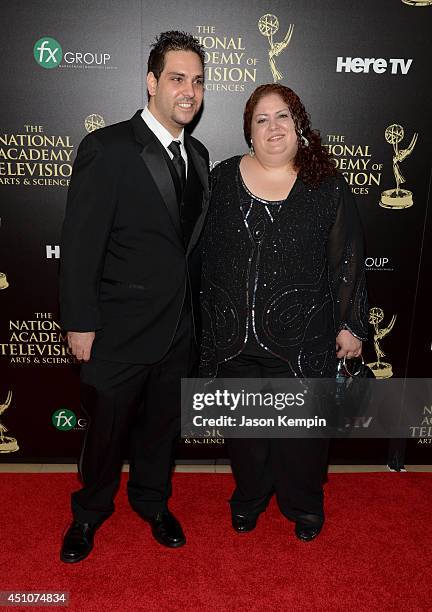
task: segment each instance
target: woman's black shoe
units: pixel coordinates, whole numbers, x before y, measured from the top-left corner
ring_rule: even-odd
[[[316,526],[318,525],[307,525],[303,523],[297,522],[295,526],[295,534],[298,539],[305,542],[310,541],[317,537],[321,531],[322,525]]]
[[[165,546],[172,548],[177,548],[184,545],[187,542],[181,526],[179,522],[169,510],[165,510],[158,513],[152,517],[146,519],[150,524],[152,529],[152,533],[157,542]]]
[[[239,533],[244,533],[249,532],[255,529],[257,523],[258,515],[254,515],[244,514],[246,515],[238,514],[232,514],[232,528]]]

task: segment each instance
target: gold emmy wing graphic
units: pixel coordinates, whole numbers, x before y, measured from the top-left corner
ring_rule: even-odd
[[[367,364],[372,370],[376,378],[380,379],[389,378],[393,376],[392,368],[392,364],[381,361],[381,359],[385,355],[380,346],[379,341],[390,333],[396,321],[396,315],[393,315],[389,324],[384,328],[379,329],[379,324],[384,320],[384,311],[378,307],[372,307],[369,312],[369,322],[374,328],[374,347],[377,358],[377,361]]]
[[[424,6],[428,6],[432,5],[432,0],[402,0],[403,3],[411,6],[415,6],[419,7]]]
[[[5,273],[0,272],[0,291],[9,287],[9,282],[8,284],[7,278]]]
[[[10,453],[20,450],[16,439],[10,436],[3,435],[8,431],[6,427],[0,422],[0,453]],[[12,399],[12,391],[9,391],[7,395],[6,400],[3,404],[0,404],[0,416],[8,409],[11,403]]]
[[[283,75],[277,68],[276,63],[274,58],[279,56],[286,48],[290,42],[294,28],[294,24],[290,24],[286,36],[281,42],[275,43],[273,40],[273,35],[276,34],[279,29],[279,19],[274,15],[270,14],[266,14],[261,16],[258,22],[258,28],[261,34],[268,38],[269,46],[270,47],[268,53],[270,68],[273,76],[274,82],[276,82],[282,79]]]
[[[91,132],[103,127],[105,127],[105,123],[104,119],[101,115],[97,114],[91,114],[86,117],[84,121],[85,128],[87,132]]]
[[[380,206],[386,208],[395,210],[407,208],[413,206],[413,201],[412,192],[404,189],[400,189],[400,185],[404,183],[405,180],[399,168],[399,163],[405,160],[412,152],[417,141],[418,136],[415,132],[408,147],[404,149],[399,149],[398,144],[404,139],[404,131],[403,127],[397,124],[392,124],[385,129],[385,138],[388,143],[393,145],[394,152],[393,159],[393,168],[396,184],[396,188],[383,191],[381,195]]]

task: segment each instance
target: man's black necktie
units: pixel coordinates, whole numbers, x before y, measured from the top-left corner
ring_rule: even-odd
[[[173,156],[172,162],[176,171],[180,183],[181,189],[181,194],[182,196],[186,183],[186,165],[184,160],[181,155],[180,148],[181,143],[175,139],[167,148],[172,152]]]

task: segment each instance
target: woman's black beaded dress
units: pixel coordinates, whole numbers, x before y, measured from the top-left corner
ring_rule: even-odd
[[[202,296],[203,328],[201,376],[215,377],[219,364],[239,355],[267,355],[286,362],[293,377],[335,376],[335,338],[341,329],[346,329],[362,340],[367,338],[367,298],[364,269],[362,230],[353,196],[343,176],[328,177],[314,190],[298,178],[286,200],[279,202],[266,202],[252,195],[243,183],[239,168],[241,157],[235,156],[219,164],[212,172],[212,196],[209,214],[202,242],[203,270]]]

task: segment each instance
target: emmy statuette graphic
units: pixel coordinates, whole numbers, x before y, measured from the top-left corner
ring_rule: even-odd
[[[388,143],[393,145],[394,154],[393,157],[393,171],[396,183],[396,188],[383,191],[381,195],[380,206],[386,208],[395,210],[407,208],[413,206],[413,201],[412,192],[408,190],[399,188],[404,183],[405,179],[402,174],[399,167],[399,163],[405,160],[412,152],[417,141],[418,136],[415,132],[408,147],[404,149],[399,149],[398,144],[404,139],[404,131],[403,127],[397,124],[392,124],[385,129],[385,138]]]
[[[2,272],[0,272],[0,291],[9,287],[9,284],[7,280],[6,274]],[[0,228],[1,226],[1,217],[0,219]]]
[[[9,284],[7,280],[6,274],[2,272],[0,272],[0,291],[9,287]]]
[[[294,28],[294,24],[290,24],[284,39],[280,42],[275,43],[273,40],[273,35],[276,34],[279,29],[279,20],[274,14],[266,14],[261,16],[258,22],[258,28],[261,34],[268,38],[269,46],[270,47],[268,53],[270,67],[273,77],[274,82],[280,81],[283,77],[283,75],[277,68],[275,60],[286,48],[290,42]]]
[[[105,127],[105,123],[104,119],[101,115],[97,114],[91,114],[86,117],[84,121],[84,125],[87,132],[91,133],[91,132],[103,127]]]
[[[9,430],[0,422],[0,453],[10,453],[18,451],[19,447],[16,439],[10,436],[3,435]],[[7,395],[6,400],[3,404],[0,404],[0,416],[8,409],[11,403],[12,399],[12,391],[9,391]]]
[[[432,0],[402,0],[403,3],[412,6],[420,7],[427,6],[431,6],[432,4]]]
[[[379,324],[384,320],[384,313],[382,309],[378,307],[372,307],[369,312],[369,322],[374,328],[374,347],[377,358],[377,361],[367,364],[372,370],[376,378],[381,379],[393,377],[392,364],[381,361],[381,357],[385,357],[385,353],[382,350],[379,344],[379,341],[390,333],[396,321],[396,315],[393,315],[387,327],[379,328]]]

